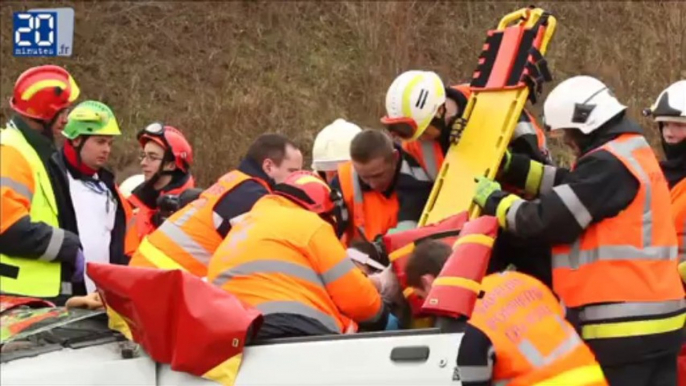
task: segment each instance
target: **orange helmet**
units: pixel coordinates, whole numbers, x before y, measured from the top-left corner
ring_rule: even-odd
[[[70,73],[60,66],[52,65],[43,65],[28,69],[19,76],[16,82],[10,104],[11,108],[18,113],[33,119],[50,122],[62,110],[70,106],[79,96],[80,90]]]
[[[323,179],[314,172],[310,171],[296,171],[291,174],[281,183],[275,185],[274,190],[275,194],[285,197],[291,201],[312,212],[317,214],[332,225],[339,237],[346,228],[347,222],[347,211],[342,197],[339,192],[330,188]]]
[[[137,138],[142,148],[149,141],[153,141],[167,151],[173,156],[173,160],[178,169],[186,173],[193,164],[193,154],[192,147],[181,132],[174,127],[166,125],[160,122],[156,122],[149,125],[138,133]]]

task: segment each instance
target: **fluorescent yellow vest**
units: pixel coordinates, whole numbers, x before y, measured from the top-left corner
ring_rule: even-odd
[[[61,264],[57,262],[49,262],[27,258],[11,257],[0,254],[0,263],[17,267],[19,271],[17,279],[0,276],[0,290],[4,293],[35,297],[54,297],[60,295],[61,281]],[[58,210],[53,190],[46,170],[38,155],[19,130],[11,126],[0,131],[0,145],[13,147],[19,151],[26,159],[32,170],[35,186],[29,214],[32,222],[43,222],[54,227],[59,227],[58,218]]]

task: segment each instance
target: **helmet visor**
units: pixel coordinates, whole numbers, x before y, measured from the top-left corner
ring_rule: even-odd
[[[163,148],[168,149],[169,145],[164,134],[165,132],[165,128],[164,123],[160,122],[155,122],[150,124],[138,133],[137,138],[142,146],[146,140],[152,140],[162,146]]]
[[[383,117],[382,122],[386,128],[392,135],[404,140],[408,140],[412,139],[415,135],[417,131],[417,126],[415,121],[411,119],[405,118],[391,119]]]

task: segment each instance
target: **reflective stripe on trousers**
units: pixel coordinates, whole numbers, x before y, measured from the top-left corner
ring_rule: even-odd
[[[352,260],[347,257],[325,272],[318,274],[310,267],[280,260],[254,260],[230,268],[222,272],[213,280],[212,284],[221,287],[234,278],[256,274],[281,274],[306,281],[319,287],[326,293],[326,286],[333,283],[353,270],[357,269]],[[303,315],[318,321],[333,331],[340,332],[336,319],[330,315],[297,301],[271,301],[255,305],[263,314],[278,313],[290,313]]]

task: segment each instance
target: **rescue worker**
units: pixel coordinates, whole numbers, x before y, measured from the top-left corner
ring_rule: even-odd
[[[180,130],[160,122],[156,122],[149,125],[138,133],[137,137],[142,150],[141,159],[141,167],[146,181],[137,187],[129,198],[136,214],[136,225],[140,239],[149,234],[161,224],[156,217],[157,212],[157,201],[159,197],[168,194],[177,195],[187,189],[195,187],[195,182],[190,172],[190,168],[193,163],[193,149]]]
[[[435,72],[411,70],[398,75],[389,88],[386,97],[386,115],[380,120],[393,135],[402,139],[403,149],[413,156],[425,169],[431,178],[435,180],[451,143],[451,131],[454,123],[462,117],[471,95],[469,84],[463,84],[447,87]],[[518,270],[531,275],[551,286],[550,251],[549,247],[534,240],[523,240],[511,234],[506,234],[496,240],[496,247],[489,272],[502,270],[511,265],[516,266]],[[546,142],[546,136],[532,114],[524,109],[521,114],[509,145],[510,151],[527,155],[531,159],[547,164],[552,164]],[[526,193],[512,186],[507,186],[506,190],[519,194]],[[403,109],[406,104],[410,109]]]
[[[274,183],[280,183],[291,173],[302,168],[303,158],[301,152],[296,145],[283,135],[267,133],[260,136],[253,142],[237,169],[225,174],[211,187],[203,192],[198,199],[172,215],[157,229],[145,238],[132,258],[130,265],[168,269],[180,268],[200,277],[205,277],[210,259],[219,245],[229,232],[233,224],[244,214],[250,210],[257,200],[271,192]]]
[[[686,260],[686,226],[686,79],[676,82],[660,93],[654,104],[646,113],[652,116],[658,124],[663,149],[666,159],[660,163],[670,188],[672,207],[672,212],[679,243],[679,261],[683,264]],[[686,282],[686,263],[679,267],[682,277]]]
[[[451,133],[454,123],[462,117],[471,95],[469,84],[461,84],[449,87],[445,87],[443,82],[435,72],[411,70],[400,74],[393,82],[386,93],[386,115],[380,120],[392,134],[402,140],[404,149],[420,162],[434,181],[452,142]],[[545,135],[532,114],[525,110],[521,114],[510,144],[510,149],[514,152],[523,153],[540,162],[550,163],[549,152],[547,148]]]
[[[316,172],[329,183],[336,176],[339,165],[350,160],[350,144],[355,136],[363,130],[357,125],[343,119],[337,119],[319,132],[314,141],[312,151],[312,169]]]
[[[486,275],[481,282],[480,293],[465,329],[459,348],[453,380],[459,380],[463,386],[513,385],[535,385],[602,386],[608,384],[592,352],[565,318],[565,311],[548,287],[531,276],[515,271],[507,271]],[[427,240],[420,243],[410,256],[405,270],[408,282],[418,294],[426,297],[453,249],[443,242]]]
[[[208,281],[238,297],[242,301],[260,310],[264,315],[264,321],[256,339],[265,339],[342,333],[357,330],[357,326],[372,330],[383,330],[387,324],[388,312],[378,292],[379,284],[367,278],[346,255],[346,251],[336,237],[337,220],[342,203],[340,196],[313,172],[299,171],[290,175],[283,183],[275,185],[274,193],[261,198],[249,213],[235,225],[212,257],[208,273]]]
[[[345,232],[344,239],[347,244],[359,239],[372,240],[389,232],[396,232],[416,227],[432,188],[433,182],[417,162],[398,145],[394,143],[388,134],[378,130],[366,129],[355,136],[351,144],[350,151],[351,161],[341,164],[338,169],[338,176],[331,181],[332,188],[340,191],[343,197],[351,220]]]
[[[31,68],[22,73],[16,81],[10,105],[14,113],[6,128],[0,131],[0,290],[5,294],[43,298],[62,305],[72,293],[71,283],[73,278],[82,278],[84,260],[78,235],[61,228],[59,215],[62,209],[57,206],[56,192],[47,170],[50,157],[55,152],[54,135],[64,128],[69,106],[78,98],[80,91],[72,76],[63,68],[51,64]]]
[[[637,124],[626,115],[626,109],[602,82],[590,76],[577,76],[564,81],[551,92],[544,104],[545,120],[553,134],[562,133],[565,142],[577,155],[576,165],[570,170],[544,165],[517,154],[509,155],[503,163],[503,179],[526,189],[538,199],[528,201],[500,190],[498,183],[479,176],[474,201],[483,208],[483,214],[496,215],[502,228],[521,237],[544,241],[552,245],[553,288],[566,307],[568,317],[594,352],[612,385],[674,385],[676,381],[676,356],[682,341],[681,333],[686,317],[684,310],[684,292],[677,270],[677,237],[671,217],[669,189],[654,153]]]
[[[674,83],[660,93],[653,106],[645,111],[646,115],[651,115],[658,124],[662,146],[666,159],[661,162],[661,168],[665,175],[670,188],[672,216],[677,233],[679,245],[679,272],[683,282],[686,283],[686,79]],[[679,385],[686,385],[686,344],[683,344],[678,356],[678,363],[677,376]]]
[[[138,246],[138,237],[133,226],[134,219],[130,205],[119,191],[114,181],[114,175],[104,167],[109,158],[114,137],[121,135],[120,128],[112,110],[105,104],[95,101],[85,101],[76,106],[68,117],[68,121],[62,133],[66,140],[61,150],[52,155],[50,169],[55,181],[55,189],[63,192],[59,197],[64,201],[57,200],[63,227],[79,235],[87,262],[108,263],[126,265],[130,257]],[[85,275],[73,283],[73,295],[83,295],[94,292],[96,288],[90,278]]]

